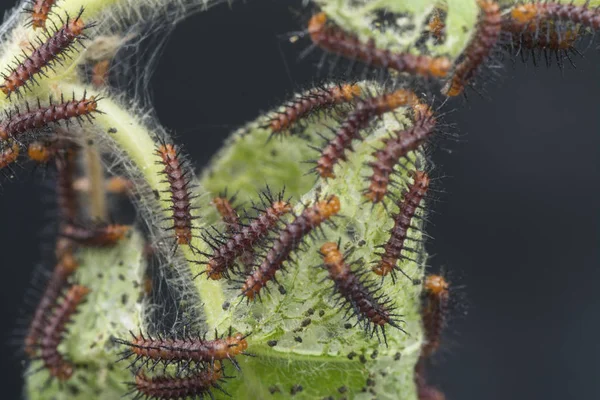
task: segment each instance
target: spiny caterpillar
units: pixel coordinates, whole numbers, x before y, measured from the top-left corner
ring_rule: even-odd
[[[363,326],[366,333],[377,334],[378,338],[380,329],[387,347],[387,340],[385,330],[386,325],[394,327],[403,331],[398,323],[402,322],[395,319],[401,315],[393,314],[394,306],[392,300],[380,293],[380,289],[375,288],[375,284],[365,279],[365,272],[356,272],[351,269],[351,265],[345,261],[345,256],[341,253],[337,244],[333,242],[327,242],[319,249],[323,258],[324,266],[328,271],[329,277],[334,282],[334,290],[338,296],[346,302],[347,312],[353,314]]]
[[[279,235],[274,241],[261,264],[247,276],[246,280],[242,288],[242,294],[252,301],[259,294],[261,289],[270,281],[275,279],[276,272],[283,268],[283,263],[289,259],[292,252],[296,250],[302,242],[305,236],[335,215],[337,215],[340,209],[340,201],[337,196],[332,195],[323,200],[317,201],[311,206],[305,208],[303,212],[299,215],[291,222],[287,224],[279,231]]]
[[[402,256],[401,254],[408,236],[408,232],[411,227],[411,222],[415,214],[427,192],[430,180],[428,175],[422,171],[413,171],[413,181],[403,199],[398,201],[399,212],[393,216],[394,225],[390,232],[390,237],[386,244],[382,246],[384,250],[378,263],[373,267],[373,271],[378,275],[384,277],[391,273],[392,279],[395,280],[395,271],[399,270],[402,274],[407,275],[396,265],[398,261]]]
[[[346,150],[351,149],[352,141],[360,138],[360,130],[366,128],[373,118],[402,106],[413,105],[418,102],[418,98],[412,91],[404,89],[399,89],[395,91],[378,96],[368,98],[357,103],[355,109],[349,113],[336,132],[336,134],[322,151],[315,168],[320,177],[325,178],[334,178],[333,167],[341,160],[345,160],[345,154]]]
[[[499,39],[502,26],[502,17],[499,5],[493,0],[476,0],[481,10],[476,32],[474,32],[473,37],[464,52],[464,60],[456,67],[452,76],[445,86],[442,91],[447,96],[452,97],[457,96],[463,92],[465,87],[477,71],[487,58]]]
[[[440,346],[442,331],[446,323],[446,319],[448,310],[449,294],[449,285],[442,275],[428,275],[425,280],[424,289],[424,302],[422,315],[426,341],[421,350],[421,357],[430,357]]]
[[[443,19],[443,12],[440,8],[435,8],[428,22],[427,26],[430,33],[437,41],[441,41],[445,34],[445,27],[446,29],[445,23]]]
[[[35,28],[45,28],[46,24],[50,11],[54,4],[56,0],[32,0],[33,5],[32,5],[31,9],[26,10],[31,13],[31,25]]]
[[[84,226],[77,224],[68,224],[63,227],[60,234],[64,237],[83,245],[95,247],[103,247],[112,246],[116,244],[124,238],[126,234],[130,231],[131,227],[127,225],[111,224],[95,224],[91,226]]]
[[[219,381],[223,381],[223,368],[219,362],[215,362],[214,367],[210,367],[206,370],[190,374],[183,377],[178,376],[159,376],[149,377],[143,372],[136,374],[134,383],[130,384],[133,391],[138,391],[133,400],[143,399],[156,400],[183,399],[191,398],[196,399],[203,399],[207,396],[214,399],[211,389],[217,389],[227,394],[219,385]]]
[[[600,27],[600,13],[598,8],[589,8],[589,0],[584,5],[577,5],[570,3],[562,3],[554,1],[533,1],[529,3],[516,5],[510,12],[511,18],[517,23],[523,25],[551,20],[557,20],[581,25],[597,31]]]
[[[67,121],[74,119],[80,120],[84,117],[91,121],[93,117],[93,113],[100,112],[97,109],[97,101],[99,100],[94,97],[87,98],[85,92],[83,98],[76,100],[73,93],[73,99],[66,102],[61,94],[60,104],[53,104],[50,97],[49,106],[42,107],[38,99],[38,107],[33,109],[26,103],[26,112],[21,113],[18,109],[15,114],[9,114],[5,120],[0,125],[0,140],[7,140],[10,138],[15,138],[28,131],[42,128],[52,123],[58,122],[62,120]]]
[[[8,97],[15,92],[19,93],[22,87],[27,89],[30,81],[35,82],[35,75],[39,73],[44,74],[44,68],[52,68],[53,64],[67,53],[73,46],[76,41],[85,38],[84,30],[91,27],[91,25],[86,25],[81,18],[83,12],[83,8],[75,19],[70,20],[68,17],[64,26],[57,30],[52,35],[48,34],[45,42],[40,41],[40,45],[37,47],[32,46],[30,54],[25,57],[22,61],[17,61],[17,65],[11,69],[8,75],[3,74],[4,82],[0,88]]]
[[[283,106],[284,108],[271,117],[268,126],[273,134],[279,134],[285,131],[289,131],[291,127],[304,118],[315,112],[331,108],[337,105],[353,101],[361,95],[361,87],[355,84],[341,84],[332,86],[325,86],[313,89],[306,93],[293,99]]]
[[[292,208],[288,202],[283,200],[283,191],[278,195],[276,200],[268,191],[261,196],[264,209],[248,224],[232,234],[223,244],[218,247],[213,247],[213,253],[207,256],[210,258],[206,264],[206,274],[209,279],[220,279],[224,276],[228,276],[230,270],[234,265],[236,258],[240,257],[248,252],[252,252],[258,242],[266,238],[271,230],[276,227],[282,216],[290,212]]]
[[[30,323],[24,345],[26,354],[32,357],[37,353],[39,338],[46,324],[52,310],[56,305],[69,276],[77,269],[78,265],[72,254],[72,249],[60,249],[61,254],[57,255],[58,261],[47,283],[44,291],[37,306],[33,317]]]
[[[390,137],[383,140],[384,147],[378,150],[373,153],[374,161],[369,162],[368,166],[372,168],[372,173],[369,179],[370,183],[369,188],[365,190],[364,194],[368,199],[374,203],[381,202],[388,192],[388,187],[394,168],[399,162],[401,158],[406,157],[408,153],[417,149],[432,135],[435,127],[436,121],[432,116],[432,111],[426,111],[424,112],[416,112],[417,118],[411,127],[404,130],[393,132]]]
[[[195,218],[191,214],[192,209],[191,202],[192,198],[188,173],[184,168],[185,166],[175,145],[166,143],[163,143],[158,146],[156,153],[161,159],[160,163],[164,166],[163,172],[170,187],[164,192],[169,192],[171,196],[171,205],[173,226],[169,228],[174,230],[177,244],[182,245],[190,245],[193,236],[192,231],[192,222]]]
[[[63,226],[76,220],[78,213],[78,202],[77,195],[73,187],[73,183],[76,167],[76,150],[71,148],[67,148],[63,151],[59,152],[55,158],[56,174],[56,198],[61,220]]]
[[[451,61],[445,57],[432,57],[424,55],[416,55],[408,53],[395,53],[388,50],[377,48],[373,40],[363,44],[358,37],[344,31],[338,27],[328,23],[326,14],[321,12],[314,15],[310,20],[308,26],[308,32],[314,44],[327,51],[344,56],[349,59],[361,61],[367,65],[386,69],[389,68],[397,71],[425,77],[443,78],[447,75],[451,67]]]
[[[61,381],[65,381],[71,377],[73,372],[73,367],[69,362],[65,361],[63,357],[58,351],[58,347],[61,342],[66,329],[66,325],[70,322],[72,315],[76,312],[78,307],[89,292],[90,291],[87,287],[79,285],[73,285],[69,289],[63,301],[56,309],[43,328],[43,332],[40,338],[40,348],[41,358],[45,366],[49,371],[51,376],[55,377]]]
[[[135,360],[131,363],[132,367],[141,359],[144,366],[151,361],[155,361],[154,366],[160,362],[166,366],[174,363],[189,366],[191,362],[215,364],[215,361],[229,360],[239,369],[235,356],[244,355],[248,347],[247,336],[240,333],[232,334],[230,329],[229,336],[220,338],[215,334],[215,339],[209,341],[204,337],[189,337],[181,339],[158,338],[146,337],[142,334],[136,335],[131,332],[133,339],[129,341],[122,339],[114,339],[115,342],[128,347],[122,354],[121,361],[135,355]]]

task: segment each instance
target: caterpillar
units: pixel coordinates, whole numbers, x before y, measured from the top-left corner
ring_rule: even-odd
[[[567,58],[572,66],[576,67],[570,55],[570,54],[581,55],[574,45],[578,38],[580,33],[580,27],[563,28],[559,25],[549,22],[543,22],[538,25],[531,25],[524,27],[510,19],[505,19],[503,25],[503,31],[508,32],[512,38],[511,43],[512,48],[516,48],[523,61],[525,61],[525,51],[522,49],[530,50],[533,57],[534,64],[538,62],[535,50],[543,51],[545,55],[547,65],[549,66],[552,58],[550,54],[554,53],[558,64],[562,66],[561,59]]]
[[[305,236],[335,215],[339,214],[340,206],[340,201],[337,196],[332,195],[323,200],[317,201],[311,206],[305,208],[303,212],[292,221],[280,230],[278,236],[274,241],[271,247],[268,251],[262,263],[248,275],[242,287],[242,293],[248,300],[252,300],[259,294],[261,289],[270,281],[275,279],[276,272],[283,268],[283,263],[290,258],[292,252],[298,248]]]
[[[436,8],[432,14],[428,22],[427,26],[430,33],[437,41],[441,41],[445,35],[445,30],[446,26],[443,17],[443,10]]]
[[[570,3],[562,3],[554,1],[547,1],[541,2],[537,1],[533,1],[529,3],[516,5],[511,9],[510,16],[517,24],[526,25],[535,22],[554,20],[566,21],[573,24],[579,24],[597,31],[600,27],[600,13],[598,8],[589,8],[589,1],[581,5],[577,5]]]
[[[378,116],[402,106],[413,105],[418,102],[418,98],[412,91],[404,89],[400,89],[393,92],[368,98],[357,103],[355,109],[349,113],[336,132],[335,136],[331,139],[322,151],[314,169],[323,178],[335,178],[333,171],[334,167],[340,160],[345,160],[345,154],[346,150],[351,149],[352,141],[360,138],[359,131],[368,126],[370,122],[374,117]]]
[[[398,261],[402,256],[401,253],[408,237],[407,235],[413,218],[429,188],[429,177],[424,171],[413,171],[413,181],[404,197],[398,202],[399,212],[393,216],[394,221],[394,225],[390,232],[390,237],[385,245],[382,246],[384,250],[378,263],[372,268],[375,273],[383,277],[391,273],[392,279],[395,280],[395,271],[399,270],[402,274],[407,275],[396,265]]]
[[[32,3],[33,3],[32,8],[27,10],[31,13],[31,25],[35,28],[46,28],[46,22],[49,15],[50,11],[54,4],[56,0],[33,0]]]
[[[442,78],[446,77],[451,67],[451,61],[445,57],[434,57],[423,55],[416,55],[408,53],[395,53],[388,50],[377,48],[373,40],[363,43],[355,36],[344,31],[336,26],[328,24],[326,13],[321,12],[314,15],[308,23],[308,32],[313,43],[324,50],[343,56],[349,59],[360,61],[370,66],[394,70],[424,77]]]
[[[190,182],[187,171],[184,164],[181,160],[180,154],[175,145],[162,142],[158,147],[156,153],[161,159],[159,163],[163,165],[163,172],[170,187],[168,191],[171,197],[171,204],[173,226],[169,228],[174,230],[177,244],[182,245],[190,245],[192,238],[192,222],[196,217],[192,216],[192,209],[191,202],[192,198],[190,187]]]
[[[471,40],[464,52],[464,60],[457,65],[451,78],[444,87],[442,91],[446,96],[451,97],[457,96],[463,92],[465,86],[475,74],[480,67],[488,57],[492,49],[496,44],[500,36],[502,25],[502,17],[499,5],[493,0],[476,0],[481,10],[478,24]]]
[[[266,238],[269,233],[276,225],[282,216],[292,211],[292,208],[289,202],[283,200],[284,193],[282,191],[275,200],[268,190],[263,196],[262,203],[266,206],[262,212],[248,224],[240,229],[238,232],[232,233],[228,240],[219,247],[214,247],[206,266],[206,274],[209,279],[216,280],[228,275],[228,270],[233,266],[236,259],[248,252],[252,252],[258,242]]]
[[[383,140],[384,147],[374,152],[373,155],[374,161],[369,162],[368,165],[372,170],[369,187],[364,192],[365,197],[374,203],[381,202],[388,192],[388,187],[394,168],[398,163],[401,158],[406,157],[408,153],[417,149],[433,134],[436,122],[429,111],[421,114],[411,127],[405,130],[397,131],[392,134],[392,136]]]
[[[127,225],[109,224],[100,224],[87,227],[72,223],[70,224],[66,224],[61,231],[60,235],[82,245],[97,247],[103,247],[112,246],[116,244],[125,237],[128,232],[130,231],[131,227]]]
[[[131,332],[133,339],[129,341],[122,339],[114,339],[115,343],[127,346],[128,350],[121,353],[121,361],[135,355],[135,359],[130,366],[134,366],[140,359],[146,365],[149,361],[161,362],[166,366],[175,363],[185,363],[189,366],[190,362],[215,364],[215,361],[222,361],[228,359],[239,369],[239,365],[234,358],[239,355],[245,355],[248,347],[247,336],[240,333],[231,334],[231,328],[228,336],[220,338],[215,334],[215,339],[209,340],[200,337],[179,339],[158,338],[146,337],[142,334],[136,335]]]
[[[360,96],[362,91],[360,87],[356,84],[340,84],[327,87],[322,87],[310,90],[308,93],[296,97],[287,103],[282,110],[276,112],[269,120],[268,127],[274,135],[287,131],[299,121],[311,114],[318,111],[331,108],[342,103],[352,102]]]
[[[57,263],[47,283],[44,291],[35,311],[32,319],[28,328],[24,343],[24,349],[26,354],[32,358],[37,352],[39,339],[52,309],[56,304],[65,285],[69,276],[77,269],[78,265],[72,254],[72,248],[68,243],[62,242],[62,246],[57,244]]]
[[[72,49],[75,42],[85,38],[84,30],[90,28],[93,24],[86,25],[82,19],[83,8],[76,17],[71,20],[68,17],[66,22],[61,28],[56,30],[52,35],[48,35],[45,41],[40,44],[37,48],[32,45],[30,54],[21,61],[17,60],[17,65],[9,70],[8,73],[3,75],[4,81],[0,88],[4,94],[10,98],[10,95],[15,92],[19,93],[21,88],[27,89],[30,81],[35,82],[35,75],[42,73],[43,75],[46,68],[51,68],[54,63],[64,57],[67,52]]]
[[[428,275],[425,280],[424,287],[424,302],[422,315],[426,341],[421,350],[421,357],[430,357],[440,346],[442,331],[445,325],[449,299],[449,284],[441,275]]]
[[[45,164],[49,162],[54,156],[56,151],[50,143],[42,141],[33,141],[28,146],[28,155],[31,160],[36,162],[40,164]]]
[[[141,399],[162,400],[192,398],[202,399],[206,397],[214,398],[211,389],[215,388],[227,394],[218,383],[224,379],[222,366],[216,361],[213,367],[184,377],[176,376],[162,376],[148,377],[143,371],[135,375],[135,382],[130,385],[137,393],[134,399]]]
[[[16,161],[19,155],[20,149],[19,144],[15,141],[8,141],[4,147],[0,152],[0,169],[7,167]]]
[[[232,204],[235,200],[235,196],[228,198],[226,193],[225,193],[217,197],[213,198],[212,202],[215,206],[227,228],[228,232],[235,232],[239,227],[240,219],[237,211]]]
[[[384,295],[364,278],[366,274],[359,272],[354,272],[345,260],[345,256],[339,251],[339,245],[333,242],[327,242],[321,246],[320,251],[325,267],[328,271],[329,278],[334,282],[334,291],[347,303],[347,313],[352,313],[364,327],[365,333],[371,331],[371,336],[376,333],[379,338],[380,329],[387,347],[387,341],[385,327],[389,325],[403,331],[396,319],[399,315],[393,313],[394,307],[391,300]]]
[[[62,303],[56,307],[56,309],[43,328],[43,333],[40,339],[40,348],[41,358],[45,366],[49,371],[51,375],[62,381],[68,380],[72,375],[73,371],[73,367],[69,362],[65,361],[63,357],[58,351],[58,347],[62,340],[67,325],[79,306],[90,291],[87,287],[79,285],[73,285],[68,290]]]
[[[42,128],[52,123],[58,122],[62,120],[67,121],[74,119],[80,120],[84,117],[91,121],[94,113],[100,112],[97,108],[97,102],[100,100],[93,97],[87,98],[85,92],[83,98],[75,100],[74,94],[71,101],[65,101],[61,94],[61,100],[59,104],[53,104],[51,98],[48,106],[42,107],[38,99],[38,107],[34,109],[30,108],[29,104],[26,104],[27,111],[22,113],[18,111],[13,114],[9,114],[7,118],[0,124],[0,140],[7,140],[10,138],[16,138],[22,134],[30,130]]]

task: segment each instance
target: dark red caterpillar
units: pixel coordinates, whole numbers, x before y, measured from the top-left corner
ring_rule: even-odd
[[[512,8],[510,15],[515,22],[524,26],[528,24],[541,22],[551,20],[558,20],[581,25],[597,31],[600,27],[600,11],[597,7],[593,8],[589,8],[589,1],[581,5],[575,5],[571,3],[562,3],[554,1],[534,1],[529,3],[517,5]]]
[[[192,240],[192,221],[196,218],[191,215],[192,208],[191,203],[192,198],[187,170],[184,169],[184,164],[180,159],[180,155],[178,150],[175,145],[166,143],[161,143],[157,149],[157,153],[161,158],[160,162],[164,167],[163,172],[170,187],[166,192],[170,192],[172,205],[171,204],[173,226],[169,228],[175,231],[176,240],[178,245],[190,245]]]
[[[129,225],[107,224],[93,225],[88,227],[75,224],[66,224],[60,232],[61,236],[69,239],[79,244],[94,247],[105,247],[115,245],[124,238],[131,228]]]
[[[259,294],[261,289],[270,281],[275,279],[276,272],[283,268],[283,263],[289,259],[292,252],[296,250],[302,242],[305,236],[338,213],[340,209],[340,201],[337,196],[333,195],[326,199],[315,202],[312,206],[305,208],[303,212],[292,221],[279,231],[279,235],[274,241],[261,264],[247,277],[242,289],[242,294],[252,301]]]
[[[397,71],[425,77],[441,78],[447,75],[451,67],[451,61],[445,57],[433,57],[422,55],[416,55],[408,53],[394,53],[388,50],[378,49],[373,40],[363,43],[355,36],[344,31],[338,27],[327,23],[327,16],[322,11],[311,18],[308,25],[308,32],[314,44],[329,52],[341,55],[349,59],[358,60],[370,66],[393,69]]]
[[[83,12],[83,8],[75,19],[67,20],[64,26],[59,29],[50,36],[37,48],[32,45],[31,52],[24,60],[17,62],[17,66],[11,69],[8,75],[3,75],[4,79],[4,83],[0,85],[0,89],[8,96],[15,92],[19,92],[21,87],[27,88],[30,81],[36,82],[34,76],[39,73],[43,74],[45,68],[51,68],[54,63],[62,58],[73,46],[76,41],[85,38],[84,30],[91,27],[91,25],[86,25],[81,18]]]
[[[316,88],[301,96],[296,97],[285,105],[284,110],[277,112],[270,120],[268,126],[274,135],[290,129],[292,126],[310,114],[321,110],[328,109],[336,105],[353,101],[361,95],[361,88],[355,84],[341,84],[328,87]]]
[[[46,24],[50,11],[56,0],[33,0],[31,9],[27,10],[31,13],[31,25],[35,28],[45,28]]]
[[[72,249],[68,244],[63,242],[63,245],[57,245],[57,257],[58,261],[48,282],[36,309],[28,330],[24,345],[26,354],[31,357],[36,355],[39,344],[39,339],[43,330],[46,325],[52,309],[56,305],[69,276],[77,269],[78,265],[72,253]]]
[[[60,151],[55,158],[55,164],[57,173],[56,180],[56,189],[57,203],[60,214],[62,225],[74,222],[78,215],[78,200],[77,195],[73,187],[73,182],[76,170],[76,152],[73,148],[68,148],[63,151]]]
[[[374,152],[373,156],[375,160],[368,163],[372,170],[369,188],[364,193],[367,198],[374,203],[381,202],[388,192],[391,176],[394,171],[394,167],[398,164],[401,158],[406,157],[408,153],[417,149],[427,141],[434,131],[436,120],[432,116],[432,112],[429,107],[425,106],[429,111],[417,112],[416,119],[412,127],[405,130],[394,132],[391,137],[384,139],[384,147]]]
[[[55,311],[44,326],[42,335],[40,338],[40,348],[41,358],[45,366],[49,371],[51,376],[55,377],[61,381],[69,380],[73,373],[73,367],[70,363],[66,361],[58,351],[58,347],[61,342],[66,331],[66,325],[70,322],[71,318],[90,290],[87,287],[79,285],[72,285],[69,289],[62,303],[56,307]]]
[[[7,141],[5,146],[0,152],[0,169],[7,167],[11,164],[15,162],[19,156],[20,148],[17,142],[13,141]]]
[[[402,256],[401,253],[404,247],[408,232],[411,227],[411,222],[421,202],[425,196],[429,187],[429,177],[424,171],[413,171],[413,182],[408,191],[404,196],[402,200],[398,202],[399,212],[393,217],[394,221],[394,225],[390,232],[391,235],[388,241],[383,247],[384,251],[378,263],[372,269],[377,275],[386,276],[391,273],[395,281],[395,271],[398,270],[404,274],[404,272],[396,265],[398,261]]]
[[[114,339],[116,343],[127,346],[128,350],[122,353],[121,361],[135,355],[135,359],[131,365],[135,365],[137,361],[142,360],[144,365],[151,361],[159,361],[166,365],[174,363],[187,363],[188,366],[191,362],[212,364],[216,361],[222,361],[228,359],[239,369],[235,356],[244,355],[248,347],[247,336],[240,333],[231,334],[230,331],[229,336],[221,338],[217,337],[212,340],[208,340],[204,337],[177,339],[155,338],[132,334],[133,340]]]
[[[425,343],[422,348],[421,353],[421,357],[429,357],[440,347],[442,332],[446,324],[449,298],[449,284],[441,275],[427,275],[424,286],[424,302],[422,314],[425,337]]]
[[[502,17],[499,5],[493,0],[476,0],[481,10],[476,32],[473,33],[473,37],[464,52],[465,58],[455,69],[453,76],[443,89],[442,92],[447,96],[452,97],[457,96],[462,93],[465,87],[477,71],[487,58],[499,39],[502,26]]]
[[[364,327],[365,332],[379,335],[380,329],[387,347],[387,340],[385,330],[387,325],[403,330],[396,319],[399,315],[393,314],[394,307],[391,300],[384,295],[364,278],[364,272],[354,272],[346,261],[344,255],[340,252],[338,244],[331,242],[326,242],[320,249],[324,264],[329,273],[329,278],[334,282],[334,291],[347,303],[347,313],[353,314]]]
[[[245,253],[253,251],[258,242],[267,237],[270,231],[275,227],[282,216],[290,212],[292,208],[288,202],[283,200],[283,192],[281,192],[276,200],[268,192],[264,195],[263,204],[270,205],[247,225],[243,227],[237,232],[233,233],[225,243],[218,247],[214,247],[206,266],[206,274],[209,279],[220,279],[224,276],[228,276],[228,271],[232,268],[235,262],[236,258],[241,257]]]
[[[26,105],[27,111],[23,113],[18,112],[7,117],[0,125],[0,139],[7,140],[10,138],[16,138],[22,134],[30,130],[42,128],[52,123],[58,122],[62,120],[68,121],[72,119],[79,120],[85,116],[90,121],[93,117],[93,113],[98,112],[97,107],[97,99],[94,97],[86,98],[85,92],[82,99],[76,100],[74,95],[72,101],[65,101],[62,95],[60,104],[52,104],[52,99],[50,99],[50,105],[45,107],[41,106],[38,99],[38,107],[32,110],[28,104]]]
[[[213,367],[207,369],[184,377],[176,376],[162,376],[148,377],[143,372],[139,373],[135,376],[135,381],[131,386],[137,393],[133,400],[143,399],[158,400],[181,399],[193,398],[194,399],[203,399],[206,397],[214,398],[211,389],[217,389],[224,392],[219,383],[224,377],[222,367],[219,362],[215,362]]]
[[[368,126],[370,122],[374,117],[378,116],[402,106],[411,106],[418,102],[418,98],[412,91],[404,89],[400,89],[393,92],[369,98],[358,102],[355,108],[346,118],[339,128],[334,136],[323,150],[317,162],[315,169],[322,178],[334,178],[333,167],[341,160],[345,160],[345,154],[346,150],[351,149],[352,141],[360,138],[360,130]]]

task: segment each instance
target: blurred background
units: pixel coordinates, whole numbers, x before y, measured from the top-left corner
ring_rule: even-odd
[[[600,231],[600,113],[596,101],[600,96],[600,55],[592,48],[577,63],[577,70],[567,65],[563,75],[556,65],[550,68],[507,62],[500,81],[489,84],[483,98],[471,92],[468,101],[456,99],[445,107],[453,111],[445,120],[456,125],[452,132],[461,134],[460,142],[446,141],[434,159],[443,175],[441,201],[435,205],[428,231],[435,239],[428,244],[433,266],[446,269],[460,299],[444,341],[444,350],[437,356],[431,378],[451,400],[558,399],[600,399],[600,341],[596,338],[600,328],[600,297],[597,288],[600,277],[599,235]],[[320,51],[302,60],[298,56],[308,45],[307,39],[292,44],[286,39],[291,31],[299,31],[309,14],[298,2],[256,0],[235,3],[230,11],[225,5],[182,21],[169,40],[152,79],[150,88],[160,121],[175,134],[201,169],[231,131],[316,81]],[[33,268],[41,259],[41,229],[50,222],[38,178],[25,169],[14,182],[3,180],[0,196],[3,283],[0,290],[1,350],[0,364],[3,398],[18,398],[21,388],[21,368],[12,339],[19,328],[20,307],[30,283]]]

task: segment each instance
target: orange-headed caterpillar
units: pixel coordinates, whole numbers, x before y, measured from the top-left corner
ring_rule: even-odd
[[[340,212],[340,201],[337,196],[331,195],[325,199],[316,201],[313,205],[306,207],[301,214],[297,216],[293,221],[285,225],[279,232],[261,264],[248,275],[242,287],[242,294],[251,300],[260,295],[260,290],[270,281],[275,279],[275,273],[283,268],[283,263],[289,259],[292,252],[298,248],[308,234]]]
[[[502,17],[499,5],[493,0],[477,0],[480,10],[480,15],[476,30],[473,34],[472,38],[464,52],[464,60],[457,65],[451,78],[444,87],[442,91],[446,96],[452,97],[457,96],[463,92],[465,87],[480,67],[486,60],[499,39],[502,26]]]
[[[577,5],[570,3],[564,3],[553,1],[534,1],[524,4],[520,4],[515,6],[511,9],[510,16],[516,23],[524,26],[528,24],[552,20],[577,24],[596,30],[600,29],[600,12],[598,8],[589,8],[589,0],[582,5]]]
[[[338,244],[331,242],[327,242],[321,246],[320,251],[323,258],[324,266],[328,272],[329,278],[333,281],[335,293],[345,302],[347,309],[346,314],[351,314],[357,318],[358,322],[362,324],[366,333],[375,334],[379,337],[380,329],[387,347],[385,328],[388,325],[404,331],[398,324],[402,321],[397,320],[398,315],[393,313],[394,307],[391,300],[381,293],[380,289],[376,289],[373,283],[369,283],[364,272],[356,272],[352,270],[351,263],[346,262],[345,255],[340,252]]]
[[[42,128],[52,123],[58,122],[62,120],[67,121],[74,119],[79,121],[84,117],[91,121],[95,112],[99,112],[97,105],[98,99],[94,97],[87,98],[85,92],[82,99],[75,99],[74,95],[71,101],[65,101],[62,95],[60,103],[54,105],[51,98],[49,106],[41,106],[38,99],[38,107],[33,109],[26,103],[27,111],[22,113],[18,111],[13,114],[9,114],[5,120],[0,125],[0,139],[5,140],[16,137],[30,130]]]
[[[405,275],[405,274],[397,265],[398,260],[403,257],[401,253],[405,248],[405,243],[408,238],[408,232],[411,227],[411,223],[420,205],[428,190],[430,180],[428,175],[422,171],[413,171],[413,181],[408,190],[401,199],[397,202],[399,209],[398,213],[393,216],[394,221],[394,225],[390,232],[390,238],[382,247],[384,251],[381,255],[381,258],[373,268],[374,273],[383,277],[391,274],[393,280],[395,280],[395,271],[398,270]]]
[[[399,162],[401,158],[406,157],[408,153],[417,149],[427,141],[429,137],[433,134],[436,122],[432,115],[431,110],[422,112],[416,112],[417,116],[413,126],[407,129],[392,133],[392,136],[383,140],[384,147],[374,152],[373,156],[375,160],[367,163],[372,169],[372,173],[369,179],[370,183],[368,189],[364,190],[364,194],[371,202],[376,203],[381,202],[388,192],[388,188],[394,168]]]
[[[357,84],[350,84],[345,83],[331,86],[325,86],[313,89],[306,93],[296,97],[284,105],[284,108],[274,114],[270,119],[268,123],[268,127],[273,134],[280,134],[286,131],[303,119],[317,111],[329,109],[339,104],[351,102],[358,98],[361,94],[362,90]]]
[[[66,22],[61,28],[56,30],[52,35],[48,34],[46,40],[37,47],[31,46],[31,53],[27,55],[23,60],[17,60],[16,66],[11,68],[8,74],[3,75],[4,81],[0,88],[8,97],[15,92],[19,93],[21,88],[27,88],[30,81],[35,82],[35,75],[39,73],[44,74],[45,68],[52,68],[54,63],[64,57],[77,41],[85,38],[84,30],[91,27],[91,25],[86,25],[81,17],[83,8],[75,19],[70,19],[68,17]]]
[[[67,246],[61,246],[57,242],[57,263],[47,283],[29,326],[27,335],[25,339],[25,352],[32,358],[37,352],[39,339],[52,309],[56,305],[69,276],[77,269],[78,265],[72,254],[72,247],[62,239],[62,244],[67,244]]]
[[[35,28],[46,28],[46,22],[50,13],[50,11],[56,1],[57,0],[32,0],[32,7],[26,11],[31,12],[31,25]]]
[[[0,169],[7,167],[16,161],[19,155],[20,149],[19,144],[15,141],[7,141],[5,146],[0,150]]]
[[[447,75],[451,67],[451,61],[445,57],[434,57],[423,55],[416,55],[408,53],[395,53],[388,50],[377,48],[373,40],[364,43],[357,37],[344,31],[335,25],[328,24],[326,13],[321,12],[314,15],[310,20],[308,26],[308,32],[314,44],[323,49],[332,53],[341,55],[349,59],[361,61],[367,65],[385,69],[389,68],[401,72],[428,77],[442,78]]]
[[[261,198],[263,206],[259,214],[238,231],[231,234],[226,242],[217,247],[213,245],[213,253],[208,255],[209,259],[206,263],[206,274],[209,279],[220,279],[224,276],[227,277],[237,258],[242,256],[247,253],[252,252],[257,244],[268,236],[269,232],[275,228],[282,216],[292,211],[290,203],[284,200],[284,193],[280,192],[276,199],[271,194],[268,188],[266,192],[261,194]],[[207,242],[211,245],[210,241]]]
[[[160,376],[148,377],[145,373],[141,372],[137,373],[135,377],[135,382],[130,384],[132,388],[132,393],[137,392],[135,399],[164,400],[193,398],[194,399],[203,399],[207,397],[214,399],[211,389],[217,389],[227,393],[221,388],[219,381],[224,381],[223,368],[219,362],[215,362],[214,367],[210,367],[205,370],[187,375],[183,377],[177,376]]]
[[[233,205],[235,201],[235,195],[229,198],[226,193],[224,193],[212,199],[212,203],[216,208],[219,213],[229,232],[234,232],[239,229],[240,219],[238,212]]]
[[[173,144],[161,142],[158,147],[156,153],[162,160],[158,162],[164,167],[163,172],[169,185],[169,189],[164,191],[170,193],[172,203],[170,209],[172,213],[173,226],[167,229],[174,229],[177,244],[182,245],[190,245],[193,236],[192,229],[192,221],[196,218],[191,214],[192,210],[191,201],[193,197],[191,193],[190,182],[185,164],[177,147]]]
[[[424,298],[422,315],[425,337],[425,343],[421,350],[421,357],[429,357],[440,347],[442,332],[446,324],[449,298],[449,283],[441,275],[428,275],[425,280],[424,287]]]
[[[235,356],[244,355],[248,347],[247,336],[240,333],[232,334],[231,329],[229,335],[224,337],[218,337],[215,332],[215,339],[208,340],[204,337],[188,337],[181,339],[157,338],[147,337],[141,334],[136,335],[131,331],[132,340],[114,339],[116,343],[127,346],[129,348],[121,353],[121,360],[134,356],[134,360],[131,364],[132,368],[140,359],[144,365],[152,361],[154,366],[161,362],[166,366],[174,363],[189,366],[191,362],[215,364],[215,361],[222,361],[228,359],[239,369]]]
[[[72,223],[70,224],[66,224],[61,230],[60,235],[82,245],[96,247],[104,247],[116,245],[119,241],[123,239],[130,230],[132,228],[128,225],[108,224],[98,224],[90,226],[84,226]]]
[[[61,304],[57,305],[52,315],[44,326],[42,334],[40,338],[40,352],[42,361],[52,376],[62,381],[68,380],[72,375],[73,371],[73,367],[69,362],[65,361],[63,357],[58,351],[58,347],[61,342],[66,331],[66,325],[70,322],[71,318],[90,290],[87,287],[79,285],[73,285],[68,290]]]
[[[110,67],[110,60],[100,60],[93,65],[92,71],[91,82],[94,87],[99,88],[106,86],[108,79],[108,75]]]
[[[335,165],[340,161],[345,159],[345,151],[351,149],[353,139],[360,139],[360,130],[368,126],[371,120],[376,117],[402,106],[413,105],[418,102],[418,98],[412,91],[405,89],[398,89],[398,90],[378,96],[371,97],[358,102],[354,110],[350,112],[337,130],[335,135],[328,143],[322,151],[314,169],[323,178],[331,178],[335,177],[333,170]]]

